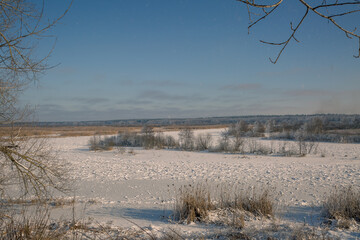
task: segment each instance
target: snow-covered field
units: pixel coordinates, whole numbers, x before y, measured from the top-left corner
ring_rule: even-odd
[[[124,152],[116,149],[110,151],[98,152],[89,151],[88,146],[89,137],[68,137],[50,139],[53,146],[58,152],[59,158],[67,161],[71,170],[70,175],[77,201],[85,203],[76,207],[76,218],[85,219],[91,218],[95,223],[108,224],[114,227],[134,227],[135,223],[139,226],[152,229],[155,233],[171,228],[189,237],[210,235],[221,232],[225,227],[208,224],[179,224],[169,221],[169,217],[174,207],[175,197],[179,187],[188,184],[204,182],[216,190],[216,186],[225,185],[247,189],[253,187],[266,187],[270,189],[277,205],[276,220],[257,220],[246,222],[244,231],[248,232],[251,236],[257,232],[269,231],[271,236],[282,238],[289,237],[291,231],[304,227],[317,231],[321,231],[319,227],[323,221],[321,217],[321,203],[335,186],[352,186],[356,188],[360,188],[360,144],[347,144],[319,143],[317,154],[301,157],[294,157],[232,154],[165,150],[158,150],[128,149]],[[345,239],[353,239],[360,238],[360,229],[343,229],[331,228],[326,231],[329,236]],[[72,214],[70,210],[65,207],[56,209],[57,215],[66,218]],[[201,130],[195,131],[195,135],[201,132],[210,132],[215,138],[219,136],[220,130]],[[281,145],[281,141],[257,140],[265,145]],[[177,132],[165,133],[177,136]]]

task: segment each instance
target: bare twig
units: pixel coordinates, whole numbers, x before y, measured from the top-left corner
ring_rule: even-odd
[[[263,43],[271,45],[283,45],[283,46],[279,52],[275,60],[272,60],[270,57],[269,59],[273,64],[277,64],[276,63],[280,57],[282,53],[291,40],[292,39],[293,39],[298,42],[299,42],[294,36],[297,31],[303,22],[307,15],[309,11],[308,12],[308,8],[298,24],[296,26],[294,29],[291,26],[292,32],[292,33],[289,38],[285,41],[280,43],[267,42],[260,40]]]
[[[355,58],[359,58],[360,56],[360,37],[359,39],[359,44],[358,55],[354,55]]]
[[[283,1],[284,0],[280,0],[274,4],[257,4],[253,1],[245,0],[236,0],[238,1],[246,4],[253,7],[260,8],[272,8],[280,5]]]
[[[259,22],[264,19],[274,11],[276,10],[276,8],[280,5],[277,5],[268,12],[264,11],[265,12],[265,16],[264,14],[261,18],[258,19],[254,22],[248,26],[248,33],[250,32],[250,28],[257,24]],[[250,15],[250,12],[249,13]]]

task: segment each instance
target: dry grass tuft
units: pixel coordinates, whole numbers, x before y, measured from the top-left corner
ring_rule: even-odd
[[[182,187],[178,193],[174,214],[176,220],[181,221],[185,221],[188,223],[197,221],[204,222],[213,221],[217,222],[220,220],[209,219],[209,212],[212,211],[212,215],[216,212],[221,213],[219,216],[222,223],[226,225],[232,225],[241,228],[245,226],[244,216],[248,215],[264,217],[273,217],[274,215],[275,204],[273,199],[270,195],[270,191],[267,189],[262,190],[251,188],[251,191],[244,191],[237,193],[232,190],[229,186],[222,186],[220,190],[219,189],[215,190],[216,194],[211,195],[209,186],[201,184],[191,185]]]
[[[262,189],[251,187],[246,191],[242,191],[234,190],[234,194],[231,194],[231,190],[222,189],[220,196],[220,204],[222,208],[230,208],[242,210],[250,213],[256,216],[260,216],[273,217],[274,213],[275,206],[273,198],[270,193],[270,189]]]
[[[320,230],[314,227],[303,226],[294,229],[290,232],[290,236],[289,239],[294,240],[340,240],[340,238],[336,237],[329,236],[328,232],[323,230]]]
[[[49,213],[46,211],[37,211],[34,216],[29,217],[24,214],[22,217],[16,218],[9,216],[4,215],[0,215],[0,239],[7,240],[11,240],[15,239],[19,240],[32,239],[53,240],[59,239],[63,239],[66,233],[60,230],[53,230],[49,228]]]
[[[268,189],[258,192],[253,190],[251,194],[241,195],[235,199],[238,203],[237,206],[244,210],[252,213],[258,216],[273,216],[274,214],[274,203],[272,198],[271,197]]]
[[[167,232],[165,232],[161,238],[158,239],[161,240],[184,240],[187,239],[183,237],[180,233],[175,230],[171,228],[169,228]]]
[[[190,185],[180,188],[180,193],[179,191],[180,196],[175,207],[175,219],[182,221],[187,221],[187,223],[198,221],[203,221],[208,215],[208,211],[214,208],[213,204],[212,204],[209,190],[203,184],[198,184],[195,186]]]
[[[346,188],[337,188],[330,194],[326,200],[323,205],[323,209],[325,217],[332,219],[339,220],[344,223],[344,227],[349,224],[345,224],[344,220],[355,220],[356,222],[360,222],[360,192],[355,190],[350,186]]]

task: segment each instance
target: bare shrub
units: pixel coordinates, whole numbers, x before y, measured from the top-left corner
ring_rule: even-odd
[[[116,146],[121,147],[143,147],[144,145],[144,140],[142,135],[138,135],[137,133],[125,131],[126,132],[119,132],[117,136],[116,137]]]
[[[283,141],[278,144],[278,146],[277,153],[286,156],[294,156],[298,155],[297,149],[292,145],[285,141]]]
[[[248,147],[248,152],[251,153],[255,153],[257,149],[258,145],[258,143],[256,139],[248,139],[247,143]]]
[[[208,134],[199,134],[196,139],[196,149],[202,151],[207,150],[211,147],[212,137],[210,133],[206,133]]]
[[[307,141],[306,146],[307,155],[308,154],[317,154],[318,150],[319,143],[314,141]]]
[[[315,117],[310,120],[310,121],[305,123],[304,126],[305,131],[309,134],[319,134],[323,133],[324,129],[324,124],[322,119],[318,117]]]
[[[360,222],[360,192],[353,189],[354,188],[350,186],[346,188],[343,187],[339,188],[335,188],[330,194],[325,201],[323,205],[323,210],[324,216],[330,219],[341,220],[346,219],[350,220],[353,219],[358,222]]]
[[[166,145],[166,139],[163,133],[164,132],[156,132],[156,134],[154,136],[154,145],[153,143],[154,147],[155,147],[159,149],[163,149]]]
[[[154,132],[152,127],[145,125],[144,125],[141,131],[142,137],[142,144],[145,149],[149,149],[153,148],[156,144],[155,143],[155,137]]]
[[[259,142],[255,139],[248,139],[246,143],[247,143],[248,148],[248,152],[254,154],[256,154],[267,155],[271,153],[271,149],[265,146]]]
[[[299,151],[298,151],[300,156],[305,156],[306,154],[310,154],[311,152],[316,151],[317,145],[316,143],[315,145],[315,141],[309,141],[311,138],[306,131],[305,128],[301,127],[298,131],[295,132],[295,138],[297,141],[299,149]]]
[[[244,136],[249,130],[249,128],[248,123],[243,120],[242,120],[236,124],[236,128],[238,129],[237,131],[242,135],[240,136]]]
[[[239,136],[241,137],[246,135],[249,130],[248,122],[247,124],[246,122],[242,120],[234,124],[231,124],[228,130],[227,131],[230,136]]]
[[[226,132],[221,132],[221,138],[219,140],[217,148],[216,146],[216,151],[222,152],[226,152],[230,151],[230,136],[228,131],[224,131]]]
[[[112,150],[115,145],[115,144],[114,140],[110,138],[106,138],[102,139],[101,136],[97,135],[94,135],[93,137],[89,139],[89,149],[93,151],[101,151]]]
[[[141,133],[145,135],[150,136],[154,135],[154,131],[152,127],[147,125],[144,125],[141,130]]]
[[[165,142],[165,146],[169,149],[177,148],[179,144],[175,139],[174,137],[167,135],[164,140]]]
[[[194,134],[192,129],[187,127],[181,130],[178,135],[179,135],[179,142],[181,149],[190,151],[194,149]]]
[[[100,136],[96,135],[95,135],[90,139],[89,140],[89,149],[95,151],[100,150],[100,144],[101,140]]]
[[[253,127],[251,131],[251,135],[254,137],[260,137],[264,136],[265,128],[265,127],[262,123],[258,122],[255,122]]]
[[[275,124],[276,124],[274,120],[273,119],[269,119],[265,124],[265,132],[268,138],[269,136],[271,139],[271,135],[275,130]]]
[[[243,153],[244,151],[244,146],[245,148],[244,143],[245,143],[244,139],[241,136],[240,134],[236,134],[232,140],[231,152],[235,152],[234,153],[238,152]]]

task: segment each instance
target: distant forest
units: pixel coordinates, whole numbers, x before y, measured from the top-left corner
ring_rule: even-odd
[[[315,118],[321,119],[323,124],[323,130],[356,129],[360,129],[360,115],[358,114],[349,115],[341,114],[316,114],[312,115],[266,115],[244,116],[213,117],[195,118],[170,118],[148,119],[133,119],[117,120],[95,121],[78,121],[52,122],[16,123],[16,125],[28,125],[46,127],[71,126],[142,126],[146,125],[151,126],[167,126],[172,125],[185,126],[216,125],[229,125],[234,124],[240,121],[244,121],[248,124],[252,125],[256,123],[265,124],[270,121],[276,126],[287,129],[296,129],[306,123],[311,121]]]

